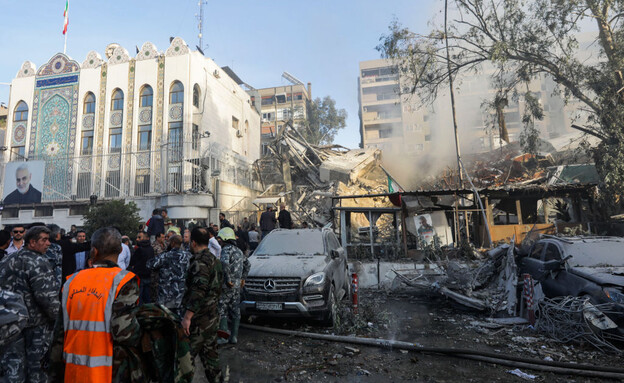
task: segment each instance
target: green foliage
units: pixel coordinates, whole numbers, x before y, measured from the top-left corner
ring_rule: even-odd
[[[332,143],[339,129],[343,129],[346,125],[347,112],[343,109],[337,109],[335,101],[331,97],[327,96],[322,99],[318,98],[307,103],[307,119],[305,126],[301,127],[299,131],[310,144],[317,145],[326,145]]]
[[[377,48],[383,57],[393,60],[411,92],[423,104],[429,104],[435,100],[439,89],[447,89],[449,78],[481,70],[482,63],[497,68],[491,78],[499,100],[483,103],[495,109],[506,96],[515,92],[521,84],[527,86],[531,80],[549,77],[559,86],[557,90],[567,100],[576,99],[587,117],[579,129],[602,140],[599,146],[589,150],[595,161],[603,182],[604,197],[609,200],[614,212],[622,205],[620,196],[624,196],[624,80],[624,0],[449,0],[450,10],[448,37],[451,54],[449,71],[447,64],[443,29],[434,26],[428,34],[415,34],[395,20],[389,25],[389,33],[381,37]],[[543,110],[530,92],[518,95],[518,101],[526,104],[523,118],[526,130],[521,140],[529,151],[535,151],[539,134],[534,121],[542,118]],[[587,48],[581,47],[577,38],[582,27],[594,25],[595,41],[589,49],[598,49],[598,54],[587,60]]]
[[[115,227],[119,229],[122,235],[129,235],[132,239],[136,235],[141,219],[139,215],[139,209],[133,201],[126,204],[124,200],[112,200],[104,203],[92,206],[84,217],[85,221],[84,226],[85,230],[89,236],[94,233],[97,229],[109,226]]]

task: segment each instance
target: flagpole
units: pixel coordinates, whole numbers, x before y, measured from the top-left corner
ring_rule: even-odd
[[[68,28],[67,30],[68,12],[69,4],[69,0],[66,0],[66,7],[64,17],[64,43],[63,54],[66,54],[67,40]]]

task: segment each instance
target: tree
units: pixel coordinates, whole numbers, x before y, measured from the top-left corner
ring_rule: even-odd
[[[97,229],[110,226],[116,227],[124,235],[134,237],[138,230],[139,225],[141,221],[139,214],[139,209],[133,201],[126,204],[124,200],[112,200],[98,205],[92,206],[84,217],[84,226],[85,230],[89,236],[94,233]]]
[[[453,20],[446,35],[439,27],[425,35],[415,34],[395,20],[389,27],[389,34],[381,36],[378,48],[383,57],[394,60],[401,75],[409,85],[410,92],[425,104],[433,102],[442,86],[459,74],[479,70],[481,64],[488,63],[497,69],[492,78],[498,92],[490,105],[501,106],[500,101],[512,96],[524,99],[527,105],[523,119],[526,128],[522,140],[527,147],[537,142],[538,131],[534,126],[534,121],[541,118],[543,111],[535,97],[528,89],[529,80],[541,77],[550,77],[558,86],[558,90],[566,100],[574,99],[579,100],[587,117],[584,122],[573,127],[599,139],[599,145],[590,150],[602,179],[604,190],[614,206],[624,191],[624,80],[622,74],[624,67],[624,0],[446,0],[455,6]],[[594,45],[599,54],[594,63],[587,60],[577,38],[579,31],[593,25],[597,26]],[[445,53],[445,36],[448,40],[452,54],[448,61]],[[527,90],[518,92],[525,85]]]
[[[315,145],[324,145],[332,143],[339,129],[343,129],[346,125],[347,112],[343,109],[336,109],[335,101],[329,95],[322,99],[318,98],[307,103],[307,120],[302,128],[300,128],[300,132],[309,143]]]

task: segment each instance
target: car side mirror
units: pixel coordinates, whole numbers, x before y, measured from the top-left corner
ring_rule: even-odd
[[[338,250],[334,249],[333,249],[331,250],[330,251],[330,255],[332,259],[336,259],[340,257],[340,254]]]
[[[552,260],[544,262],[543,267],[543,271],[545,272],[556,271],[560,270],[562,265],[562,261],[558,260]]]

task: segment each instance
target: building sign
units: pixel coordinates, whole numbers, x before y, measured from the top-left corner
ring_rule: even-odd
[[[11,162],[6,164],[5,169],[5,173],[3,193],[3,205],[22,204],[27,204],[40,203],[42,198],[42,192],[44,183],[45,169],[45,161],[28,161],[26,162]]]

